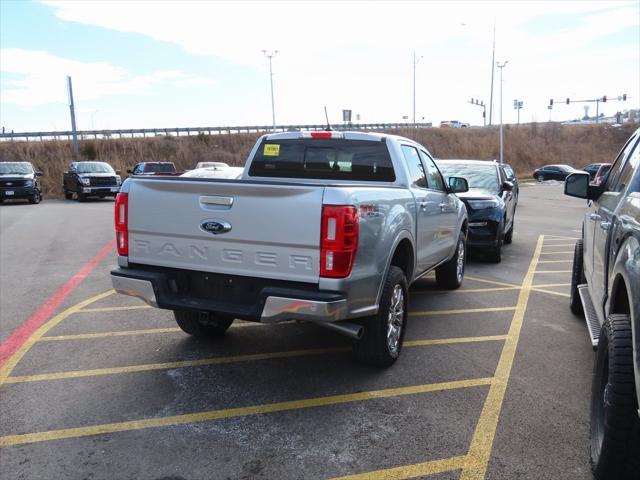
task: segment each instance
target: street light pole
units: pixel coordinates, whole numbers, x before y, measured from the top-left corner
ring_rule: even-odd
[[[275,112],[274,93],[273,82],[272,59],[278,54],[278,50],[269,51],[265,50],[262,50],[264,56],[268,58],[269,62],[270,82],[271,93],[272,115],[273,130],[275,133],[276,127]]]
[[[500,62],[496,62],[496,66],[500,69],[500,164],[504,164],[504,144],[503,121],[503,69],[507,64],[509,60],[505,60],[501,65]]]
[[[72,83],[71,76],[67,76],[68,100],[70,112],[72,131],[72,143],[75,156],[74,160],[77,161],[80,157],[79,146],[77,133],[75,113],[75,107],[73,95]]]
[[[490,97],[489,104],[489,126],[493,125],[492,124],[493,104],[494,82],[495,60],[495,42],[496,26],[495,17],[494,20],[493,37],[492,58],[491,63],[492,67],[491,78]]]
[[[417,127],[416,122],[416,66],[423,57],[424,56],[420,56],[416,61],[416,54],[414,50],[413,55],[413,125],[415,129]]]

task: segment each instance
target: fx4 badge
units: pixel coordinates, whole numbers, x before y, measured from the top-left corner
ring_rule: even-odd
[[[200,228],[204,231],[215,235],[229,232],[232,228],[231,224],[223,220],[205,220],[200,224]]]

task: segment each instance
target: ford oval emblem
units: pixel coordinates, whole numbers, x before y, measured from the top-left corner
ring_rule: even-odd
[[[229,232],[232,228],[231,224],[226,221],[222,220],[205,220],[200,224],[200,228],[204,231],[215,235]]]

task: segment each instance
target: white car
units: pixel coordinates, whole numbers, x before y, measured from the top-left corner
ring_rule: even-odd
[[[197,162],[195,169],[206,168],[211,168],[222,169],[227,168],[230,166],[229,165],[223,162],[199,162],[198,164]]]
[[[239,179],[242,175],[244,168],[242,167],[231,167],[225,164],[221,164],[227,167],[211,167],[197,168],[181,175],[182,177],[199,178],[235,179]]]

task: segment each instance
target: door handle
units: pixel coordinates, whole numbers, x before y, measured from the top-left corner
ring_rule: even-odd
[[[602,219],[601,218],[601,216],[595,213],[593,213],[589,215],[589,219],[595,221]]]
[[[442,211],[444,211],[447,205],[446,203],[440,203],[439,206]]]
[[[420,209],[422,210],[426,210],[427,206],[428,206],[428,202],[424,201],[422,202],[420,202]]]
[[[610,228],[611,222],[601,222],[600,224],[600,228],[605,231],[606,231]]]

